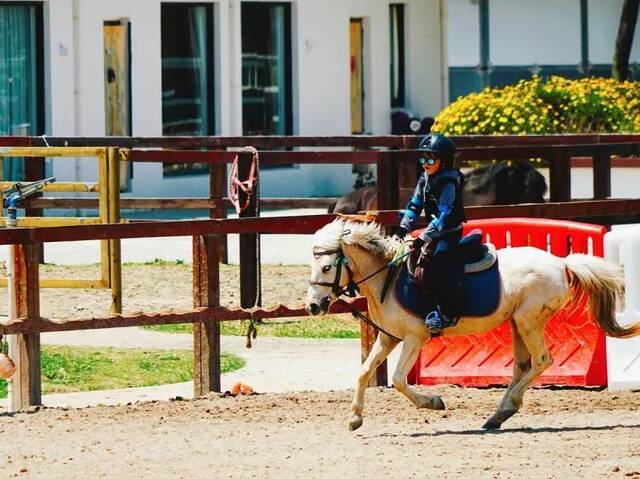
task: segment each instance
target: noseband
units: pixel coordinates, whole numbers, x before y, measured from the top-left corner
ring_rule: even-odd
[[[355,297],[358,291],[358,287],[353,277],[353,271],[349,265],[349,263],[342,250],[340,249],[315,251],[314,249],[313,256],[321,256],[335,254],[337,255],[334,265],[336,268],[336,275],[333,282],[328,282],[308,281],[312,285],[316,285],[320,286],[331,287],[333,294],[337,297],[344,295],[351,297]],[[344,288],[340,288],[340,281],[342,273],[342,268],[343,264],[350,280]]]

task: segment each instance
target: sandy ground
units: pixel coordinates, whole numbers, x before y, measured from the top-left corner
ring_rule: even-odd
[[[45,477],[49,478],[92,477],[403,477],[599,477],[640,478],[640,393],[608,393],[603,391],[537,389],[529,392],[523,411],[510,420],[502,431],[487,433],[479,429],[484,419],[493,409],[503,391],[498,389],[482,390],[440,386],[435,388],[450,408],[446,411],[416,410],[393,389],[372,389],[368,391],[365,424],[355,432],[348,432],[346,424],[351,396],[350,392],[272,394],[235,398],[212,397],[193,401],[175,401],[73,410],[46,409],[31,413],[0,416],[0,475],[4,477]]]

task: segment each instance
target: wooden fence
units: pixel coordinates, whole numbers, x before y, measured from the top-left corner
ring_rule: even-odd
[[[194,323],[195,395],[200,395],[220,389],[220,341],[219,321],[307,315],[303,309],[281,305],[259,306],[260,286],[254,279],[259,276],[259,234],[310,234],[334,218],[332,214],[298,217],[253,218],[268,202],[254,195],[251,205],[241,218],[98,225],[86,225],[31,229],[23,228],[0,230],[0,244],[17,244],[14,285],[20,321],[0,326],[0,334],[16,334],[19,352],[16,358],[19,371],[16,375],[11,402],[14,410],[40,403],[39,332],[177,323]],[[33,249],[46,242],[153,237],[193,236],[193,309],[181,312],[147,313],[65,321],[41,318],[39,311],[39,285],[37,259]],[[210,193],[207,199],[130,199],[145,208],[143,201],[155,201],[156,207],[190,208],[189,202],[209,208],[212,218],[221,217],[228,206],[225,196],[226,164],[239,155],[241,177],[251,161],[250,154],[228,151],[224,149],[248,145],[260,148],[261,164],[322,163],[371,163],[377,165],[378,185],[379,222],[384,225],[398,224],[396,207],[405,201],[403,188],[413,188],[417,172],[415,165],[415,137],[324,137],[186,138],[46,138],[50,145],[90,146],[94,145],[119,146],[126,161],[206,162],[210,164]],[[637,155],[640,136],[605,136],[456,138],[463,160],[489,161],[495,159],[543,158],[550,167],[551,203],[467,208],[467,218],[523,216],[582,220],[606,224],[637,221],[640,214],[640,199],[609,199],[611,157]],[[219,277],[220,245],[225,234],[241,234],[241,304],[235,308],[221,308],[219,300]],[[592,157],[594,172],[594,201],[571,201],[570,171],[573,157]],[[275,151],[274,148],[293,148],[298,147],[378,148],[352,151]],[[27,205],[31,208],[60,207],[68,199],[37,198]],[[41,144],[41,138],[0,137],[0,145]],[[368,352],[376,333],[364,327],[362,337],[363,355]],[[386,384],[386,369],[380,368],[376,382]],[[300,206],[295,200],[285,199],[289,207]],[[359,299],[355,306],[366,309],[364,302]],[[150,147],[166,149],[160,150],[139,150]],[[215,148],[208,151],[199,151],[194,148]],[[126,207],[126,200],[120,200],[121,207]]]
[[[415,185],[417,174],[414,149],[417,145],[418,137],[413,136],[265,137],[97,137],[91,138],[57,137],[0,137],[0,147],[24,145],[39,146],[111,146],[120,148],[122,159],[134,162],[156,162],[209,163],[210,192],[208,198],[121,198],[121,208],[209,209],[211,218],[223,217],[230,205],[226,196],[226,164],[232,161],[237,153],[224,150],[250,145],[260,149],[261,165],[322,164],[336,163],[341,164],[367,163],[377,165],[380,209],[400,207]],[[626,158],[638,155],[640,148],[640,135],[484,136],[452,137],[459,147],[462,162],[541,158],[550,170],[550,201],[570,201],[571,197],[570,173],[573,159],[590,160],[594,170],[593,197],[597,199],[609,198],[612,157],[617,165],[638,164],[638,160]],[[334,198],[261,198],[262,208],[326,207]],[[75,198],[36,198],[26,204],[32,210],[46,207],[65,208],[96,208],[95,200]],[[43,158],[29,160],[31,170],[43,170]],[[289,151],[299,147],[314,147],[317,151]],[[319,151],[328,147],[342,147],[347,151]],[[138,148],[161,148],[161,150],[135,150]]]

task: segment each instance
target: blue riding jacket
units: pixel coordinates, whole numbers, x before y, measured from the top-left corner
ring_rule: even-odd
[[[462,229],[462,224],[465,220],[462,187],[464,183],[464,176],[457,168],[441,169],[433,175],[422,174],[412,196],[406,207],[404,216],[399,225],[406,230],[411,231],[416,220],[424,210],[427,218],[432,218],[428,224],[427,229],[419,236],[424,240],[438,238],[448,233]]]

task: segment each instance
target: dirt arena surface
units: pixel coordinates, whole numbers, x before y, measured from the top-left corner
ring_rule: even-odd
[[[13,415],[0,415],[0,477],[70,478],[75,477],[328,477],[355,478],[378,477],[513,477],[588,478],[597,477],[640,478],[640,392],[611,393],[604,391],[535,389],[526,394],[524,410],[506,423],[502,431],[486,432],[479,429],[503,393],[501,389],[465,389],[448,386],[431,388],[442,395],[449,409],[445,411],[416,410],[392,388],[368,390],[364,426],[352,433],[347,428],[351,392],[305,393],[227,398],[216,396],[198,400],[145,403],[119,407],[100,407],[77,410],[46,409]]]

